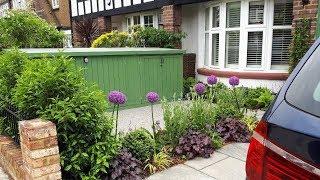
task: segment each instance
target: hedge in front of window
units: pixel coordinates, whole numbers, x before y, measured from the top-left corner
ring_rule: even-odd
[[[133,31],[130,35],[126,32],[111,31],[113,32],[103,34],[92,43],[92,47],[96,48],[101,47],[149,47],[170,48],[175,48],[179,47],[183,38],[185,38],[186,34],[181,32],[170,32],[163,29],[158,29],[151,27],[145,27],[145,28],[138,26],[134,26],[132,30]]]

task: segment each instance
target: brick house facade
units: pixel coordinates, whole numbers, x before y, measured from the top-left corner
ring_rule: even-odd
[[[83,18],[103,19],[97,21],[101,33],[113,30],[127,31],[130,26],[139,24],[142,26],[152,26],[156,28],[163,28],[169,31],[182,31],[187,33],[187,37],[182,41],[182,48],[189,53],[196,54],[196,75],[198,80],[205,81],[206,75],[215,74],[219,76],[220,80],[227,83],[227,78],[232,74],[236,74],[243,79],[241,85],[253,87],[262,86],[267,87],[275,91],[279,90],[288,75],[289,46],[291,42],[293,32],[298,19],[306,18],[310,20],[310,36],[315,37],[317,31],[318,13],[318,0],[216,0],[212,1],[208,0],[202,0],[198,1],[190,0],[171,1],[149,0],[139,0],[100,1],[92,0],[92,5],[86,1],[71,1],[71,9],[72,21],[79,20]]]

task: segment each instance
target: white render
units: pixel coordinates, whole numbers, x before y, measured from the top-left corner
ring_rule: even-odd
[[[239,86],[247,87],[252,88],[261,87],[265,87],[276,93],[280,90],[283,85],[285,81],[277,80],[268,80],[250,79],[240,79],[240,83]],[[197,76],[197,80],[202,82],[205,83],[207,82],[207,76],[202,75],[198,74]],[[229,86],[229,79],[227,78],[222,77],[218,77],[218,82],[221,82]]]

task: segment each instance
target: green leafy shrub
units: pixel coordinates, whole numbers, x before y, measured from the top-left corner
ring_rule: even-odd
[[[103,34],[95,40],[93,41],[92,46],[92,47],[96,48],[101,47],[105,47],[109,48],[114,47],[122,47],[131,46],[130,43],[129,35],[127,32],[111,31],[113,32]]]
[[[268,107],[272,101],[273,101],[274,97],[272,93],[269,89],[265,88],[256,88],[252,89],[250,88],[246,88],[245,91],[244,99],[245,99],[244,107],[248,109],[263,109]]]
[[[263,91],[257,99],[256,99],[260,108],[265,109],[269,106],[274,99],[274,95],[270,92],[272,91],[266,90],[264,91]]]
[[[309,19],[300,19],[295,21],[296,25],[296,27],[293,32],[293,36],[291,44],[289,50],[289,72],[291,73],[296,66],[307,51],[309,49],[311,40],[310,33],[310,24],[311,24]]]
[[[244,109],[240,110],[238,109],[237,104],[234,97],[235,94],[233,93],[236,93],[237,98],[240,108],[244,107],[244,93],[243,88],[236,88],[235,91],[231,89],[222,89],[219,91],[218,91],[216,96],[217,98],[217,102],[215,108],[215,118],[219,120],[219,119],[230,118],[239,118],[243,117],[244,113]]]
[[[94,87],[82,87],[75,92],[73,97],[68,97],[62,100],[59,96],[52,100],[51,104],[41,111],[41,116],[45,119],[53,121],[57,126],[58,137],[61,159],[61,163],[67,177],[83,178],[88,177],[96,177],[102,173],[106,173],[111,161],[118,151],[119,144],[114,136],[112,136],[113,122],[112,124],[113,119],[104,113],[107,106],[105,96],[102,91],[98,90]]]
[[[20,48],[39,48],[58,47],[62,47],[64,37],[63,33],[58,31],[54,26],[48,24],[45,20],[40,18],[34,12],[21,10],[14,10],[12,11],[8,11],[7,15],[3,17],[0,17],[0,49],[3,48],[19,47]]]
[[[196,83],[196,81],[194,77],[189,77],[183,80],[183,95],[185,96],[189,93],[191,92],[192,88]]]
[[[128,149],[128,151],[132,153],[134,157],[140,160],[144,163],[146,160],[151,158],[154,151],[155,143],[153,138],[149,131],[148,131],[145,129],[142,128],[131,132],[130,132],[124,137],[123,142],[122,144],[123,148]]]
[[[144,42],[143,43],[146,48],[147,47],[151,47],[170,48],[174,48],[178,46],[181,42],[182,39],[185,38],[186,34],[182,33],[170,32],[163,29],[158,29],[151,27],[147,27],[145,28],[141,28],[135,32],[134,31],[135,41],[139,41],[138,42],[134,44],[139,44],[139,42]]]
[[[0,117],[0,134],[3,135],[5,134],[5,127],[6,129],[5,124],[5,119],[2,117]]]
[[[151,47],[170,48],[174,48],[180,45],[181,41],[186,35],[183,33],[169,32],[163,29],[158,29],[151,27],[142,28],[140,27],[134,27],[133,33],[129,34],[126,32],[121,32],[115,31],[108,33],[102,35],[92,42],[92,47],[96,48],[101,47]]]
[[[30,61],[27,61],[19,79],[17,80],[17,84],[13,91],[13,102],[26,117],[31,118],[36,118],[38,114],[38,111],[45,110],[53,101],[53,99],[59,100],[63,100],[69,97],[69,98],[83,86],[84,82],[83,75],[80,69],[76,68],[75,64],[71,59],[60,56],[61,57],[47,58],[43,58]]]
[[[23,53],[15,49],[11,49],[13,50],[6,51],[1,54],[0,55],[0,107],[3,106],[7,106],[9,102],[10,104],[11,102],[12,97],[12,93],[11,91],[15,86],[16,85],[18,76],[20,75],[23,68],[24,63],[28,60],[28,57]]]

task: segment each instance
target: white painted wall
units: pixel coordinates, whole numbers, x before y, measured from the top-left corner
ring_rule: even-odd
[[[198,49],[198,41],[199,37],[198,30],[198,5],[196,4],[189,4],[191,5],[186,5],[182,6],[182,26],[181,24],[182,31],[186,33],[187,35],[187,37],[186,38],[182,40],[182,48],[186,50],[188,54],[189,53],[197,53]]]
[[[276,93],[280,90],[283,85],[285,81],[275,80],[267,80],[249,79],[240,79],[240,83],[239,86],[249,87],[252,88],[261,87],[265,87]],[[206,83],[207,81],[207,76],[201,75],[197,75],[197,80]],[[230,87],[228,78],[224,78],[218,77],[218,81],[223,83],[229,86]]]

